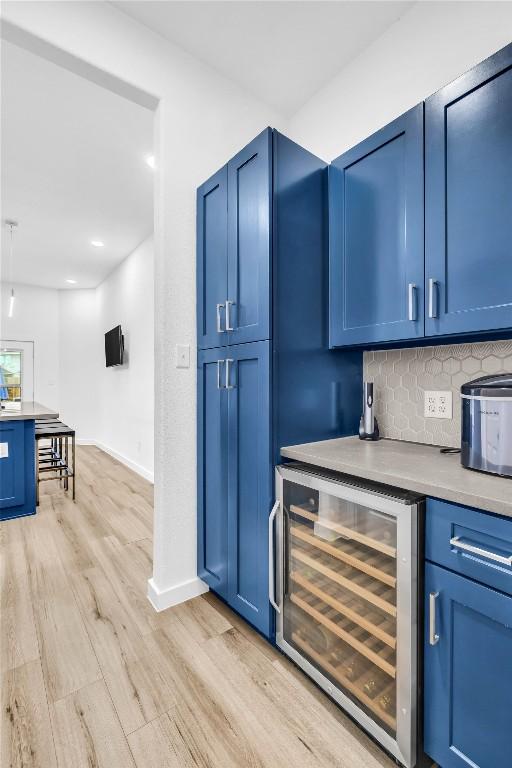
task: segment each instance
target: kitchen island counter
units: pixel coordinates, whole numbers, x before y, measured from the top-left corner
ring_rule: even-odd
[[[54,418],[58,418],[59,414],[54,410],[48,408],[40,403],[27,401],[22,403],[20,407],[15,409],[10,409],[7,404],[5,407],[0,409],[0,421],[47,419]]]
[[[403,441],[384,439],[377,441],[363,441],[355,436],[281,448],[281,453],[283,457],[407,490],[448,501],[507,516],[512,518],[512,479],[465,469],[460,462],[460,454],[441,454],[439,447]]]
[[[58,413],[36,402],[23,402],[19,408],[10,410],[6,407],[0,410],[0,521],[36,514],[36,480],[35,475],[36,453],[35,427],[36,419],[49,419],[58,417]]]

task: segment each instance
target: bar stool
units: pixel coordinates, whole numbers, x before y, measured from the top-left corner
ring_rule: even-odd
[[[75,430],[59,421],[43,420],[36,420],[35,430],[36,452],[36,504],[39,505],[39,483],[48,480],[58,480],[64,483],[64,491],[69,491],[69,479],[72,478],[72,497],[75,501]],[[40,447],[40,440],[50,440],[50,446]],[[71,453],[68,447],[71,441]],[[40,476],[49,472],[49,476]]]
[[[38,453],[39,457],[45,457],[49,458],[51,455],[56,461],[59,457],[59,442],[57,438],[52,437],[51,440],[50,445],[42,447],[40,445]],[[45,418],[35,419],[36,431],[38,427],[53,427],[56,425],[62,426],[63,422],[56,418]]]

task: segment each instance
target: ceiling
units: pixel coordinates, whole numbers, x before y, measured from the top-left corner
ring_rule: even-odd
[[[14,45],[2,41],[1,106],[2,204],[2,279],[10,280],[8,265],[8,232],[4,219],[15,219],[20,223],[15,233],[12,277],[14,281],[55,288],[95,287],[153,231],[153,172],[146,163],[146,157],[152,153],[153,133],[153,113],[75,74]],[[94,239],[104,242],[104,248],[94,248],[89,242]],[[77,280],[73,287],[65,279]]]
[[[336,74],[413,6],[412,2],[353,1],[255,2],[180,1],[122,0],[113,4],[129,15],[239,84],[254,96],[277,109],[284,117],[290,117]]]

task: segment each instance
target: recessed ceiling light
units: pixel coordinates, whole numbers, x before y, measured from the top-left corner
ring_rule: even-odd
[[[104,247],[104,243],[102,241],[98,240],[91,240],[91,244],[92,246],[100,248],[100,247]]]
[[[74,279],[66,279],[66,282],[70,284],[75,284],[78,282]]]
[[[146,158],[146,162],[148,166],[152,169],[155,169],[156,165],[155,164],[155,156],[153,155],[148,155]]]

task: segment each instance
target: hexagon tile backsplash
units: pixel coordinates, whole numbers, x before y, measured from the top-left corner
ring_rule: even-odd
[[[502,373],[512,373],[512,340],[502,341],[364,352],[364,379],[375,383],[375,405],[381,436],[391,438],[444,446],[459,447],[461,438],[461,424],[460,388],[463,383],[487,374]],[[424,418],[424,394],[425,390],[451,390],[453,394],[453,419]]]

